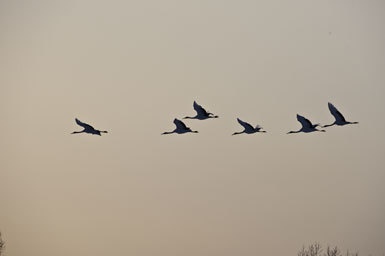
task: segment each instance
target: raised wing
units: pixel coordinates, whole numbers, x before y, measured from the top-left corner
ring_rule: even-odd
[[[254,127],[248,123],[243,121],[238,118],[237,119],[238,123],[244,127],[246,131],[247,130],[253,131],[254,129]]]
[[[76,123],[80,126],[87,130],[96,130],[90,125],[82,122],[76,118],[75,119]]]
[[[346,122],[345,118],[344,117],[333,104],[329,103],[328,102],[328,107],[330,111],[331,114],[335,117],[336,121],[339,121]]]
[[[313,128],[313,125],[309,120],[302,116],[297,114],[297,120],[301,123],[304,128]]]
[[[196,114],[206,116],[210,114],[200,105],[196,103],[196,102],[195,100],[193,104],[194,110],[198,113]]]
[[[180,120],[175,118],[174,121],[175,126],[176,124],[177,129],[187,130],[189,128]]]

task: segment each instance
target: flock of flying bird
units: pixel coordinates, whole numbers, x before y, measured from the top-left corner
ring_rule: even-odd
[[[298,114],[297,115],[297,120],[302,124],[302,128],[296,131],[290,131],[286,134],[305,132],[304,133],[316,132],[315,131],[321,132],[325,132],[325,130],[316,129],[319,127],[323,128],[335,125],[342,126],[349,124],[358,124],[358,122],[352,122],[346,121],[344,117],[332,103],[328,103],[328,107],[331,114],[334,116],[335,120],[334,122],[328,125],[321,126],[320,124],[313,124],[306,118]],[[183,119],[193,119],[204,120],[212,118],[218,118],[218,116],[211,113],[205,110],[202,106],[198,104],[194,101],[193,105],[196,115],[192,117],[187,116]],[[198,133],[198,131],[194,131],[190,128],[186,126],[184,122],[176,118],[173,121],[176,127],[173,131],[167,132],[163,132],[162,135],[175,133],[179,134],[190,133]],[[243,134],[242,133],[250,134],[259,133],[257,132],[265,133],[262,127],[258,125],[254,128],[252,125],[237,118],[238,123],[243,126],[244,130],[240,132],[235,132],[231,135]],[[96,129],[90,125],[82,122],[76,118],[75,120],[78,125],[84,128],[82,131],[75,131],[71,134],[83,133],[87,133],[101,136],[101,133],[107,133],[107,131],[101,131]]]

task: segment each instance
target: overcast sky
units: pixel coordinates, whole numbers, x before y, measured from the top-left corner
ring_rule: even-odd
[[[33,1],[1,0],[0,8],[0,230],[6,243],[6,256],[76,256],[93,255],[174,256],[295,255],[302,246],[317,241],[325,245],[337,245],[343,250],[359,251],[361,255],[382,256],[385,252],[385,120],[385,2],[381,0],[271,0],[237,1],[221,0],[75,1],[37,0]],[[302,114],[315,123],[329,124],[334,121],[326,106],[331,101],[351,121],[360,121],[358,125],[328,128],[326,133],[296,134],[286,135],[287,131],[300,129],[296,114]],[[189,119],[186,124],[200,133],[194,134],[161,136],[161,132],[174,130],[173,119],[195,114],[192,105],[194,100],[221,118],[202,121]],[[230,136],[243,128],[235,121],[237,117],[266,129],[266,134]],[[69,135],[73,131],[82,129],[74,122],[75,117],[109,133],[100,137],[86,134]]]

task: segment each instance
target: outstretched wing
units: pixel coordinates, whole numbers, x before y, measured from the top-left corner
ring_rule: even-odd
[[[196,102],[195,100],[193,104],[194,110],[198,113],[196,114],[206,116],[210,114],[200,105],[196,103]]]
[[[247,130],[253,131],[254,130],[253,126],[248,123],[243,121],[238,118],[237,119],[238,123],[244,127],[246,131]]]
[[[76,123],[80,126],[87,130],[94,130],[94,128],[90,125],[82,122],[76,118],[75,119]]]
[[[309,120],[302,116],[297,114],[297,120],[301,123],[304,128],[313,128],[313,125]]]
[[[177,128],[178,129],[186,130],[189,129],[181,120],[175,118],[174,121],[173,121]]]
[[[329,110],[331,114],[335,117],[336,121],[339,121],[346,122],[345,118],[344,117],[338,110],[334,105],[329,102],[328,105]]]

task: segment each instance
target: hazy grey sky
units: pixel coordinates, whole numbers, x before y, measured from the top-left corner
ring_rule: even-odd
[[[355,0],[227,1],[223,0],[75,1],[4,1],[0,3],[0,114],[1,118],[0,147],[0,229],[7,244],[6,256],[130,255],[139,256],[172,256],[295,255],[302,245],[317,241],[373,256],[385,254],[385,138],[384,103],[385,89],[385,1]],[[349,121],[360,121],[359,125],[329,128],[326,133],[286,135],[287,131],[300,128],[295,116],[298,112],[313,121],[325,124],[334,121],[327,108],[327,101],[334,103]],[[192,107],[193,99],[221,118],[207,121],[188,120],[187,124],[201,133],[160,137],[161,132],[174,129],[172,119],[194,114]],[[104,136],[70,135],[77,127],[74,117],[111,132]],[[267,134],[229,136],[232,132],[241,130],[236,117],[265,127]]]

